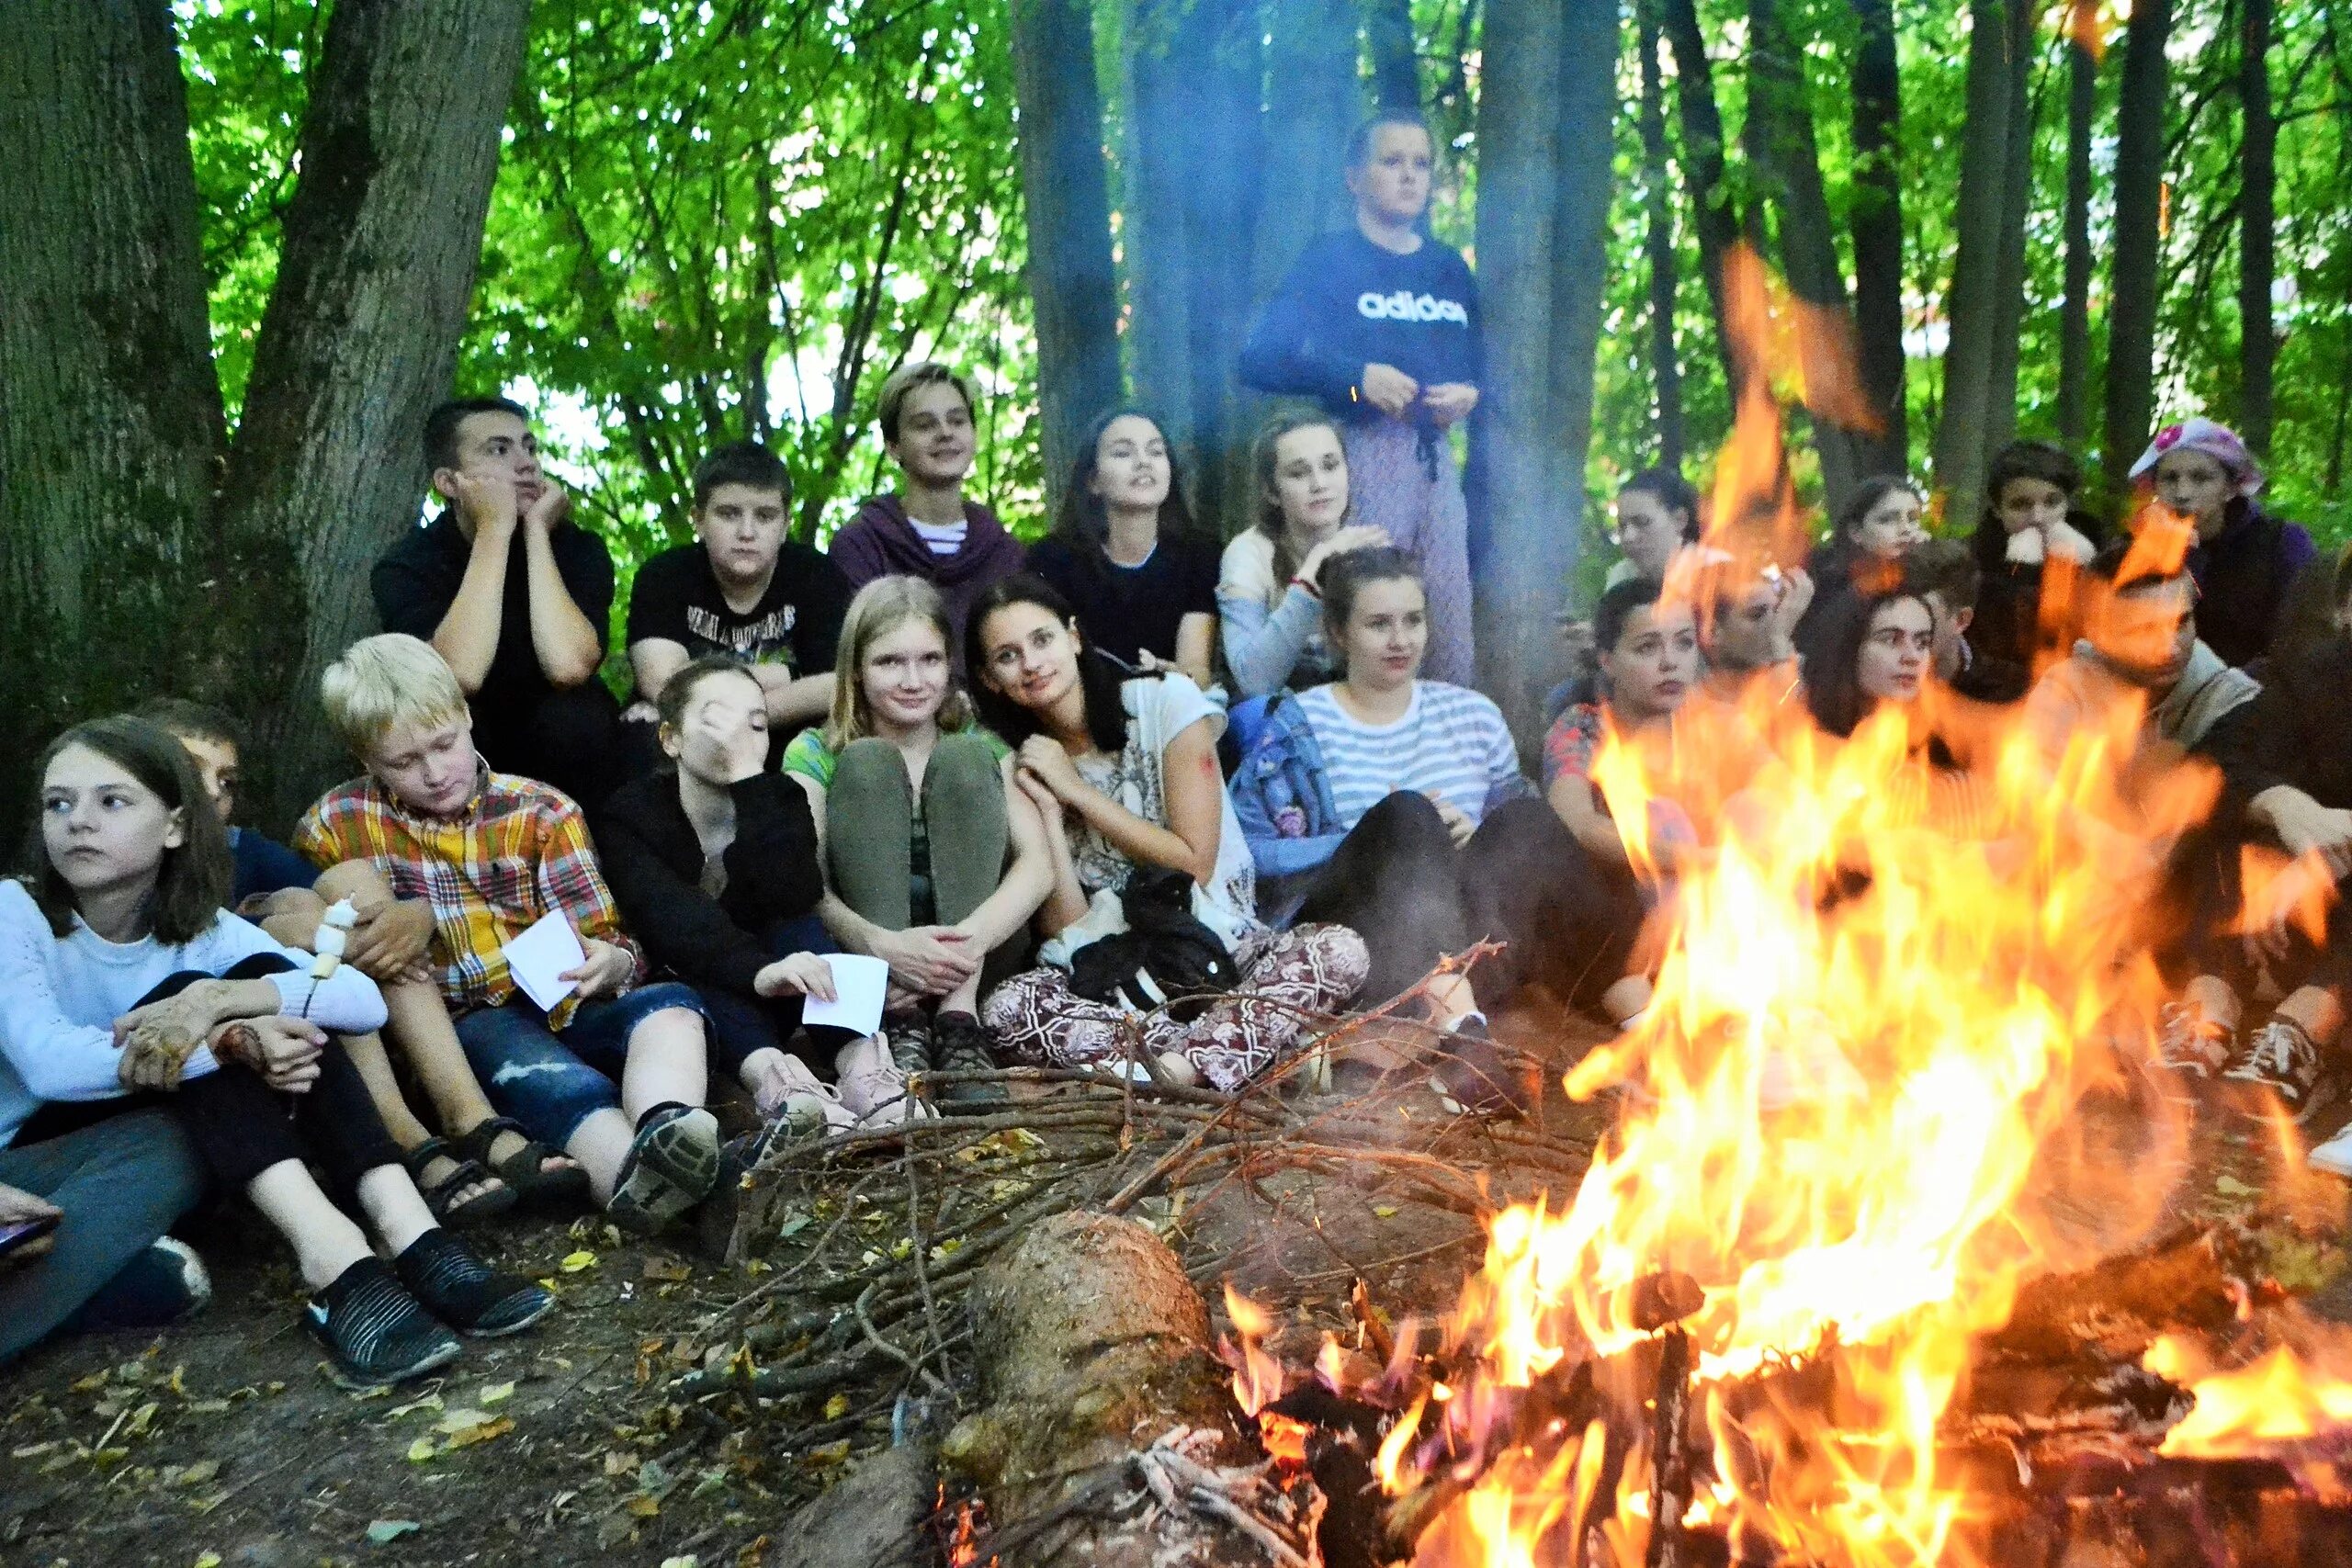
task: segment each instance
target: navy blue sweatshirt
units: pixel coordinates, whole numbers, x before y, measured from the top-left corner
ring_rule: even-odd
[[[1256,321],[1240,355],[1239,376],[1244,384],[1267,393],[1313,397],[1340,419],[1369,421],[1380,412],[1363,399],[1359,383],[1366,364],[1393,366],[1422,386],[1482,383],[1483,355],[1476,281],[1459,252],[1427,239],[1416,252],[1403,256],[1380,248],[1353,228],[1323,236],[1309,243]]]

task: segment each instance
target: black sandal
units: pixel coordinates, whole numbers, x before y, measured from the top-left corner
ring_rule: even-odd
[[[582,1207],[590,1201],[591,1188],[587,1171],[575,1162],[569,1168],[545,1169],[546,1160],[571,1157],[530,1137],[520,1122],[507,1117],[491,1117],[450,1142],[456,1153],[503,1180],[522,1205],[537,1210]],[[489,1149],[501,1135],[511,1133],[524,1141],[521,1148],[503,1160],[492,1160]]]
[[[402,1155],[401,1163],[416,1184],[435,1218],[446,1225],[471,1225],[514,1211],[519,1200],[511,1183],[477,1192],[468,1199],[458,1196],[468,1188],[503,1179],[496,1176],[446,1139],[430,1138]],[[439,1180],[428,1184],[423,1171],[436,1158],[450,1161],[452,1169]]]

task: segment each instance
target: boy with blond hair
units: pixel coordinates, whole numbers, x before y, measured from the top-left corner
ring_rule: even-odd
[[[467,1056],[496,1104],[537,1140],[577,1159],[613,1220],[641,1234],[658,1229],[710,1194],[719,1168],[718,1124],[706,1109],[706,1015],[695,992],[677,982],[641,986],[643,956],[621,927],[577,805],[548,784],[485,769],[475,751],[469,707],[453,671],[428,643],[399,633],[363,638],[325,672],[322,691],[328,719],[368,771],[312,806],[298,828],[295,845],[318,865],[367,862],[383,876],[397,899],[426,905],[432,924],[424,953]],[[504,947],[550,912],[564,916],[581,941],[584,961],[559,978],[574,988],[546,1013],[519,992]]]

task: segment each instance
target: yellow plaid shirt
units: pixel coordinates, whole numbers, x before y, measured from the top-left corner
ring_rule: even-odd
[[[295,848],[322,869],[348,861],[367,861],[387,878],[398,898],[425,900],[435,920],[432,958],[439,968],[443,995],[456,1011],[503,1004],[516,993],[503,946],[551,911],[563,911],[582,941],[599,940],[624,947],[637,963],[630,985],[644,977],[643,953],[622,929],[615,902],[599,869],[583,816],[568,795],[534,780],[483,770],[476,795],[462,812],[447,819],[411,813],[370,776],[337,786],[308,811],[297,828]],[[570,1022],[577,1003],[569,998],[548,1017],[559,1031]]]

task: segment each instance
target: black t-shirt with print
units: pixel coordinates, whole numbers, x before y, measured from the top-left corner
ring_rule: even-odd
[[[795,679],[832,670],[839,635],[852,591],[845,576],[830,559],[805,546],[785,542],[766,593],[749,613],[731,610],[700,544],[679,546],[652,558],[640,566],[632,586],[627,632],[628,645],[656,637],[679,644],[694,658],[721,655],[749,664],[783,665]]]

